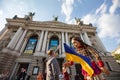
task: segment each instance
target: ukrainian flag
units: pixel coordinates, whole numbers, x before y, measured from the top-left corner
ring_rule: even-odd
[[[80,63],[82,67],[82,69],[83,69],[90,75],[88,76],[92,76],[94,72],[91,66],[91,60],[87,57],[77,53],[71,48],[66,44],[64,42],[64,46],[66,55],[66,60],[72,61],[78,63]]]

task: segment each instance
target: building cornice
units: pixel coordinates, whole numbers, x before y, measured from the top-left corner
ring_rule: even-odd
[[[10,26],[18,27],[18,25],[24,28],[31,29],[42,30],[46,29],[49,30],[53,30],[54,28],[54,32],[56,30],[57,31],[61,30],[61,31],[65,30],[63,31],[70,32],[79,32],[83,31],[92,32],[96,32],[96,27],[93,27],[89,25],[83,25],[69,24],[57,21],[28,21],[24,19],[10,19],[8,18],[6,19],[8,23],[6,23]]]

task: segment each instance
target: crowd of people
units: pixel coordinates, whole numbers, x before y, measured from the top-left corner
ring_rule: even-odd
[[[101,60],[99,55],[97,51],[90,46],[85,43],[78,37],[73,37],[71,41],[72,44],[75,50],[78,54],[82,54],[82,55],[90,58],[92,66],[91,66],[94,71],[94,75],[93,73],[92,78],[82,67],[81,70],[77,70],[82,74],[81,76],[79,75],[76,76],[75,80],[105,80],[105,78],[104,78],[102,73],[104,73],[108,75],[110,74],[108,70],[106,69],[102,60]],[[70,77],[71,76],[68,72],[69,67],[70,67],[75,64],[76,64],[76,63],[72,61],[67,61],[66,59],[66,63],[65,61],[62,66],[62,70],[60,72],[60,67],[58,62],[56,58],[56,54],[54,50],[51,49],[47,51],[48,59],[47,57],[46,66],[46,74],[44,74],[41,72],[39,72],[36,78],[38,79],[36,80],[71,80]],[[20,73],[18,75],[16,80],[30,80],[30,76],[26,78],[27,72],[26,74],[26,69],[24,68],[22,68]],[[8,80],[7,78],[8,73],[9,72],[5,71],[0,75],[0,80]]]
[[[30,75],[27,74],[26,69],[27,68],[21,68],[21,69],[20,73],[17,74],[16,79],[17,80],[30,80]]]
[[[111,74],[109,72],[104,65],[104,64],[100,57],[98,52],[92,47],[83,42],[79,37],[73,37],[71,41],[72,44],[74,48],[77,53],[87,57],[90,59],[91,63],[91,68],[93,69],[94,73],[91,77],[82,67],[81,70],[79,70],[82,75],[81,76],[77,75],[80,77],[75,79],[77,80],[105,80],[104,76],[103,78],[103,73],[105,73],[107,75]],[[74,65],[73,63],[75,62],[71,61],[68,61],[64,62],[62,68],[62,72],[61,72],[60,71],[60,69],[57,61],[55,56],[55,52],[52,50],[50,50],[46,53],[49,55],[49,59],[47,61],[46,65],[47,75],[46,80],[70,80],[70,75],[67,71],[70,66]],[[62,76],[61,74],[59,73],[62,73]]]

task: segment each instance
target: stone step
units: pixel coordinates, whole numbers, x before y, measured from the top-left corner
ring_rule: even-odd
[[[120,78],[120,72],[112,72],[114,71],[110,72],[110,76],[113,77],[118,77],[119,76]]]
[[[120,80],[120,77],[106,77],[106,80]]]
[[[120,72],[111,71],[109,76],[106,76],[105,74],[106,80],[120,80]]]

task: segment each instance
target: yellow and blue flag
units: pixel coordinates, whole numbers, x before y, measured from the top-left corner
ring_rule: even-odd
[[[64,43],[64,47],[66,55],[66,60],[71,61],[78,63],[80,63],[82,67],[82,69],[83,69],[90,75],[88,76],[92,76],[94,73],[94,71],[91,66],[91,62],[90,58],[87,57],[82,55],[75,52],[74,49],[70,48],[66,43]]]

